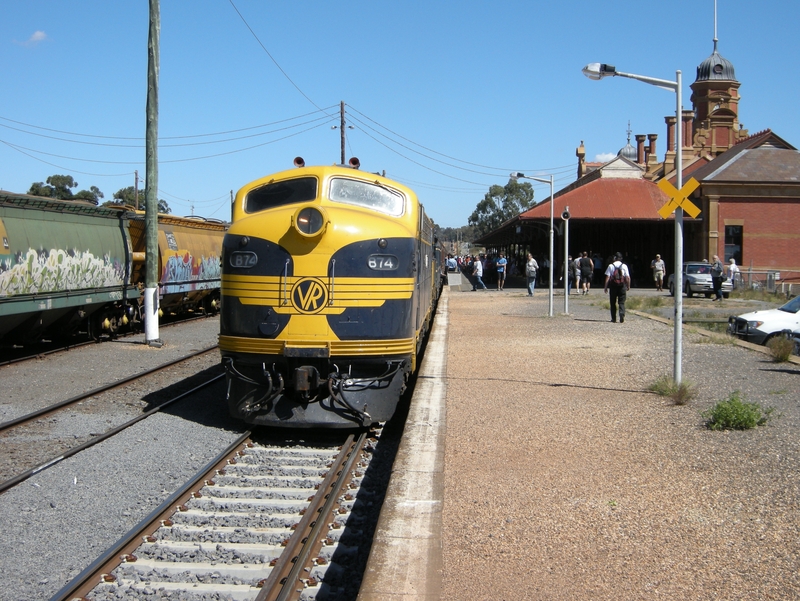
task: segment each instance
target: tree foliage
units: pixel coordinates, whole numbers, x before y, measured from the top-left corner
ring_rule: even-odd
[[[492,185],[482,201],[478,203],[474,212],[470,215],[468,222],[473,228],[475,238],[480,238],[497,228],[505,222],[532,207],[534,203],[534,193],[532,185],[528,182],[521,183],[511,178],[505,186]]]
[[[136,208],[137,206],[137,199],[134,186],[129,186],[119,190],[113,194],[113,204],[122,205],[127,205]],[[140,207],[144,204],[145,194],[144,189],[138,190],[138,202]]]
[[[78,187],[78,182],[68,175],[53,175],[47,178],[46,182],[34,182],[27,193],[31,195],[40,196],[64,200],[82,200],[97,205],[104,196],[102,192],[95,186],[91,186],[90,190],[82,190],[76,193],[72,193],[72,188]]]
[[[82,190],[75,194],[74,198],[84,200],[92,203],[98,205],[101,199],[104,198],[104,194],[95,186],[91,186],[89,190]]]
[[[474,238],[472,226],[461,226],[457,228],[448,227],[442,228],[438,228],[435,230],[435,234],[441,242],[455,242],[459,241],[464,242],[469,242]]]
[[[113,194],[113,200],[103,204],[106,205],[124,205],[144,210],[146,199],[146,189],[138,189],[138,199],[134,186],[129,186],[119,190]],[[167,214],[171,213],[171,209],[165,200],[159,198],[158,203],[158,212]]]
[[[62,200],[79,200],[98,205],[104,197],[103,193],[97,186],[92,186],[87,190],[81,190],[74,194],[72,190],[80,185],[69,175],[52,175],[46,179],[46,182],[33,182],[26,194]],[[113,199],[103,203],[103,206],[118,205],[136,206],[136,198],[134,186],[129,186],[113,193]],[[171,213],[171,209],[165,200],[158,199],[158,213]],[[146,190],[140,189],[138,195],[139,209],[144,209]]]

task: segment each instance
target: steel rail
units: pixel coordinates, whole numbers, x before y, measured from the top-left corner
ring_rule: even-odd
[[[0,361],[0,367],[20,363],[58,353],[64,352],[85,346],[103,343],[105,340],[97,340],[91,339],[77,342],[71,342],[30,355],[17,357]],[[213,315],[199,315],[161,325],[166,328],[177,326],[197,320],[215,316]],[[128,332],[104,342],[110,342],[139,334],[142,332]]]
[[[152,535],[161,525],[162,521],[174,514],[177,506],[184,505],[196,491],[204,486],[210,475],[228,464],[232,456],[241,452],[240,447],[247,445],[252,432],[248,430],[229,446],[207,464],[191,479],[146,517],[52,597],[50,601],[64,601],[83,598],[100,583],[103,578],[124,561],[125,557],[141,545],[143,536]]]
[[[342,451],[328,473],[289,541],[285,550],[269,575],[255,601],[286,601],[291,598],[296,598],[303,587],[297,588],[300,574],[305,568],[311,553],[317,549],[329,517],[342,489],[348,483],[353,465],[358,458],[368,433],[365,429],[356,441],[354,434],[350,435],[342,447]]]
[[[210,352],[219,347],[215,345],[174,360],[157,367],[149,369],[139,373],[122,379],[107,385],[102,386],[33,412],[5,422],[0,423],[0,432],[7,430],[22,423],[28,422],[90,397],[113,389],[135,380],[157,372],[197,356]]]
[[[0,483],[0,493],[4,492],[15,485],[71,456],[111,437],[166,407],[203,388],[223,378],[226,374],[219,374],[211,379],[151,409],[131,420],[101,434],[78,446],[69,449],[60,455],[38,466]]]

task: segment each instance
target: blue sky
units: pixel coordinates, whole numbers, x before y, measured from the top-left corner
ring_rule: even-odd
[[[676,0],[668,4],[629,0],[549,2],[514,0],[443,2],[432,0],[321,2],[284,2],[260,0],[172,0],[161,4],[161,63],[159,95],[159,193],[177,214],[229,218],[229,194],[255,178],[290,167],[298,154],[309,164],[332,164],[340,158],[339,101],[347,103],[347,157],[358,156],[365,171],[381,171],[413,188],[436,223],[446,227],[462,226],[492,184],[506,184],[510,170],[541,177],[554,173],[556,190],[576,179],[576,148],[583,139],[589,160],[614,154],[625,145],[628,121],[634,134],[657,133],[660,159],[666,143],[665,115],[675,114],[673,93],[622,77],[591,82],[580,71],[589,62],[607,62],[621,71],[672,80],[683,71],[683,106],[688,109],[697,65],[713,52],[714,0]],[[109,200],[116,191],[132,184],[137,169],[143,186],[148,17],[148,2],[30,0],[5,4],[0,21],[0,71],[4,93],[0,109],[0,188],[18,193],[54,174],[71,174],[83,190],[96,185]],[[793,0],[718,0],[718,52],[733,63],[741,86],[740,121],[751,134],[767,128],[800,147],[796,36],[800,3]],[[549,185],[536,184],[536,201],[549,196]]]

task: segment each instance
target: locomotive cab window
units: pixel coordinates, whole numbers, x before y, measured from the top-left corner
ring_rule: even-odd
[[[249,214],[284,205],[315,200],[317,196],[317,179],[313,177],[303,177],[276,182],[272,182],[248,192],[244,205],[245,211]]]
[[[397,191],[374,183],[340,178],[331,179],[329,195],[331,201],[360,206],[394,216],[403,215],[405,202],[404,196]]]

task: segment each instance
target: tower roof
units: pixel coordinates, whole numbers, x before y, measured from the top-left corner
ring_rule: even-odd
[[[724,81],[736,81],[733,64],[718,53],[717,46],[718,41],[717,34],[717,4],[715,0],[714,5],[714,24],[713,51],[712,55],[703,61],[697,68],[697,75],[696,82],[717,80]]]
[[[697,68],[697,74],[696,81],[724,80],[725,81],[736,81],[735,73],[733,64],[718,53],[715,42],[713,54],[703,61]]]
[[[618,151],[617,155],[625,158],[635,163],[638,157],[637,149],[632,146],[630,142],[631,129],[630,128],[630,122],[629,120],[627,130],[627,144],[622,148]]]

